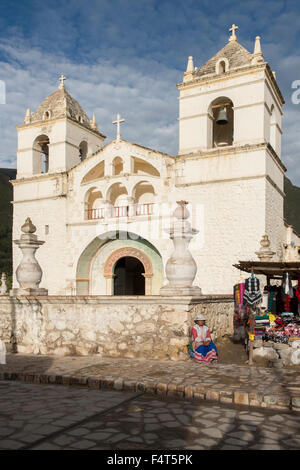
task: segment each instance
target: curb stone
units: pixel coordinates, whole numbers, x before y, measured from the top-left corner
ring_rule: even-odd
[[[205,400],[216,402],[235,404],[241,405],[247,407],[257,407],[273,409],[292,410],[296,412],[300,412],[300,395],[266,394],[245,391],[241,389],[233,391],[219,390],[203,386],[191,385],[187,386],[168,383],[148,381],[140,382],[132,380],[125,380],[119,376],[116,380],[112,377],[102,378],[62,375],[32,374],[8,372],[0,373],[0,380],[19,381],[28,383],[51,384],[87,387],[92,389],[96,389],[125,391],[140,391],[148,395],[154,395],[174,397],[182,399],[194,401]]]

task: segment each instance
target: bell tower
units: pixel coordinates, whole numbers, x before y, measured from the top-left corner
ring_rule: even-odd
[[[199,253],[207,262],[213,278],[227,277],[234,285],[236,272],[232,265],[232,260],[253,259],[262,236],[267,235],[274,253],[274,261],[280,261],[284,236],[284,174],[286,169],[281,159],[282,111],[284,100],[276,81],[275,75],[263,56],[259,35],[255,39],[253,53],[249,52],[239,43],[237,35],[238,28],[234,23],[230,29],[231,34],[226,45],[202,66],[195,68],[193,58],[189,56],[187,67],[182,83],[177,85],[179,92],[179,151],[176,159],[177,171],[176,185],[184,191],[184,197],[203,214],[201,229],[203,233],[203,246]],[[218,268],[221,258],[228,271]]]
[[[179,99],[179,155],[201,152],[215,148],[232,146],[236,147],[262,143],[269,144],[281,160],[281,123],[283,98],[276,81],[275,74],[271,70],[262,53],[259,35],[255,40],[253,54],[246,50],[238,41],[236,33],[238,28],[234,23],[230,29],[231,35],[227,44],[214,56],[199,68],[194,68],[193,57],[189,57],[186,71],[183,78],[183,82],[177,85],[180,94]]]
[[[56,173],[68,171],[89,155],[102,148],[105,137],[98,129],[95,116],[90,120],[77,101],[67,91],[65,85],[66,78],[63,74],[60,78],[60,84],[57,91],[48,96],[33,114],[28,108],[25,117],[24,124],[17,126],[18,136],[17,165],[17,178],[24,178],[47,173]]]

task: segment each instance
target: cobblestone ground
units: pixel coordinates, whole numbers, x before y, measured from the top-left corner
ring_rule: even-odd
[[[125,391],[145,390],[185,398],[202,398],[222,403],[234,403],[266,408],[285,408],[300,411],[300,377],[299,370],[285,368],[281,369],[261,367],[252,367],[233,364],[212,363],[207,365],[203,364],[198,364],[192,359],[178,362],[170,361],[159,361],[140,359],[112,358],[102,358],[98,356],[80,357],[37,356],[14,354],[7,354],[7,365],[0,365],[0,379],[20,379],[26,382],[49,383],[62,383],[67,386],[73,383],[89,384],[94,381],[93,387],[121,389]]]
[[[300,414],[294,412],[252,408],[247,409],[234,405],[216,404],[203,401],[196,402],[180,399],[169,399],[165,397],[152,397],[136,392],[94,390],[83,387],[70,387],[62,385],[48,385],[6,381],[0,381],[0,449],[13,450],[19,449],[62,450],[70,449],[135,450],[148,449],[152,450],[213,449],[254,449],[283,450],[300,448]]]

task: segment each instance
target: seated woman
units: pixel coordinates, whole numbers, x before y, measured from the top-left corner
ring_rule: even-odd
[[[200,314],[194,320],[195,324],[192,330],[192,336],[193,338],[189,345],[189,355],[193,358],[198,362],[203,363],[208,363],[213,361],[217,361],[217,349],[214,343],[212,342],[210,332],[207,326],[204,325],[206,320],[204,316]]]

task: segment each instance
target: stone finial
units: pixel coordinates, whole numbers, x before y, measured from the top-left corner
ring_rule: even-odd
[[[190,241],[198,231],[191,228],[191,224],[187,220],[190,215],[186,205],[189,204],[185,201],[177,201],[178,205],[173,213],[173,225],[167,230],[174,245],[174,250],[167,262],[165,268],[166,274],[169,284],[161,288],[160,295],[172,296],[181,295],[201,295],[201,288],[192,285],[197,271],[197,265],[188,248]]]
[[[253,57],[251,63],[257,63],[264,62],[264,57],[261,48],[260,40],[260,36],[256,36],[255,41]]]
[[[24,121],[25,124],[29,124],[31,121],[31,111],[29,107],[26,112],[25,118]]]
[[[65,89],[65,85],[64,83],[66,79],[66,77],[62,74],[59,79],[60,81],[59,89]]]
[[[28,234],[32,234],[36,232],[36,228],[29,217],[27,219],[26,217],[25,223],[22,225],[21,230],[23,233]]]
[[[232,32],[232,34],[229,39],[229,41],[237,41],[237,37],[235,32],[238,28],[239,30],[238,26],[237,26],[234,24],[232,24],[232,27],[228,30]]]
[[[95,114],[93,112],[93,116],[91,121],[90,121],[92,129],[99,131],[98,130],[98,126],[95,118]]]
[[[261,240],[260,243],[261,246],[258,252],[255,252],[258,257],[260,261],[271,261],[275,253],[276,252],[271,251],[270,248],[270,242],[267,235],[263,235]]]
[[[1,278],[0,295],[6,295],[7,293],[6,275],[3,271]]]
[[[193,58],[194,57],[190,56],[188,58],[187,68],[185,73],[184,74],[183,82],[185,82],[191,80],[193,77],[194,67]]]
[[[10,290],[10,295],[48,295],[48,290],[39,287],[42,277],[42,270],[38,262],[35,257],[35,252],[41,245],[45,243],[44,241],[39,241],[35,235],[36,227],[28,216],[21,228],[22,233],[19,240],[14,240],[14,242],[21,249],[23,257],[16,271],[16,277],[19,284],[20,288]]]
[[[193,56],[189,56],[188,59],[187,67],[186,72],[186,73],[190,73],[194,72],[194,69]]]

